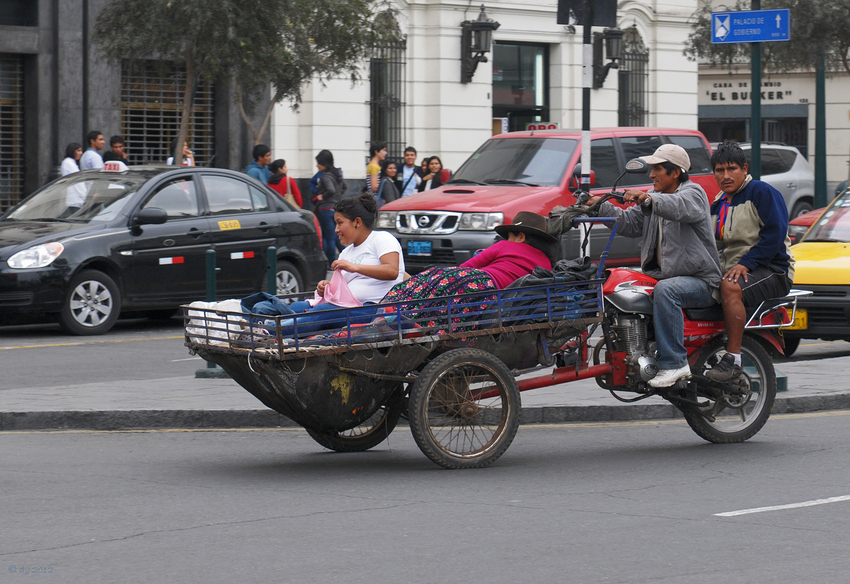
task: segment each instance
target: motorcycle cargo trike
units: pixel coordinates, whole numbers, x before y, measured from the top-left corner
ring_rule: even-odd
[[[310,335],[298,333],[297,315],[292,333],[282,334],[281,317],[258,321],[256,315],[184,306],[185,344],[193,352],[222,367],[234,380],[270,408],[294,420],[321,446],[340,452],[366,451],[384,441],[404,415],[417,444],[427,458],[449,469],[489,466],[509,448],[520,423],[521,392],[561,384],[569,392],[569,382],[592,378],[618,400],[632,402],[658,395],[675,405],[698,436],[715,443],[741,442],[755,435],[767,421],[775,398],[776,376],[768,350],[781,350],[777,330],[793,322],[799,291],[750,309],[742,350],[744,373],[738,386],[722,386],[704,376],[724,355],[724,325],[719,307],[685,312],[685,340],[693,376],[672,387],[656,390],[646,383],[657,373],[651,294],[655,280],[639,272],[625,269],[605,270],[606,248],[590,278],[572,279],[554,272],[531,285],[446,297],[382,304],[372,322],[354,325],[348,309],[338,309],[341,329]],[[617,230],[616,219],[593,217],[596,206],[576,208],[571,224],[586,224],[585,243],[591,226],[608,222],[611,231],[608,246]],[[630,161],[625,172],[646,172],[642,162]],[[623,198],[615,187],[600,200]]]

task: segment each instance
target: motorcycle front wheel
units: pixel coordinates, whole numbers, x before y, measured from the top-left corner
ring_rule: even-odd
[[[774,368],[768,353],[757,340],[745,334],[742,344],[742,364],[750,392],[747,396],[726,396],[714,399],[701,394],[698,399],[704,403],[708,399],[707,405],[699,410],[712,414],[713,422],[693,407],[683,407],[682,411],[687,422],[697,435],[712,443],[734,443],[746,441],[757,433],[763,427],[770,415],[776,395],[776,377]],[[718,364],[726,351],[724,338],[717,338],[704,347],[692,370],[696,373],[704,375],[709,369]]]

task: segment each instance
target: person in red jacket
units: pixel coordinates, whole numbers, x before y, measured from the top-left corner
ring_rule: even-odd
[[[296,204],[299,208],[303,207],[302,197],[299,189],[294,179],[287,176],[288,169],[285,160],[281,159],[277,159],[269,165],[271,176],[267,185],[277,192],[291,203]],[[291,195],[292,201],[287,196],[287,194]]]

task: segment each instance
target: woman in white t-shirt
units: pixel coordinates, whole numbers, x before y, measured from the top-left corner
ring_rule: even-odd
[[[83,152],[81,144],[73,142],[67,145],[66,150],[66,156],[61,165],[61,176],[65,176],[79,171],[79,161]]]
[[[372,229],[377,213],[377,202],[368,192],[356,197],[343,199],[336,203],[334,210],[335,231],[341,243],[346,246],[331,265],[331,269],[340,271],[347,284],[352,296],[365,306],[348,310],[348,316],[352,324],[369,322],[377,310],[377,304],[394,285],[404,280],[405,270],[401,246],[394,236],[389,233]],[[311,307],[306,301],[294,302],[290,307],[297,313],[305,313],[297,319],[298,333],[309,333],[329,328],[340,328],[347,318],[339,313],[322,313],[341,307],[332,303],[322,302]],[[317,292],[324,297],[326,286],[332,285],[328,280],[318,282]],[[293,321],[285,321],[280,324],[288,329],[293,325]]]

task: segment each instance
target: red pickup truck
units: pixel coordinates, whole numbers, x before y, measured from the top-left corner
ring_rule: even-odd
[[[396,200],[384,206],[379,213],[376,228],[391,232],[401,243],[407,270],[414,273],[433,265],[448,266],[457,265],[469,259],[476,250],[487,247],[496,241],[494,226],[511,222],[516,212],[529,210],[546,216],[554,206],[574,204],[575,199],[569,185],[581,156],[581,133],[577,130],[548,130],[509,133],[495,136],[485,142],[457,171],[448,183],[436,189]],[[652,154],[662,143],[676,143],[689,153],[691,163],[690,176],[712,196],[717,190],[710,163],[711,149],[705,137],[698,131],[681,129],[623,127],[593,130],[591,134],[591,163],[595,177],[594,194],[609,190],[629,159]],[[634,265],[639,261],[640,240],[616,237],[608,261],[609,265]],[[648,190],[652,183],[647,175],[627,174],[619,186]],[[596,228],[591,238],[591,258],[601,252],[608,238],[607,229]],[[561,257],[575,257],[578,253],[578,237],[572,233],[561,240]]]

